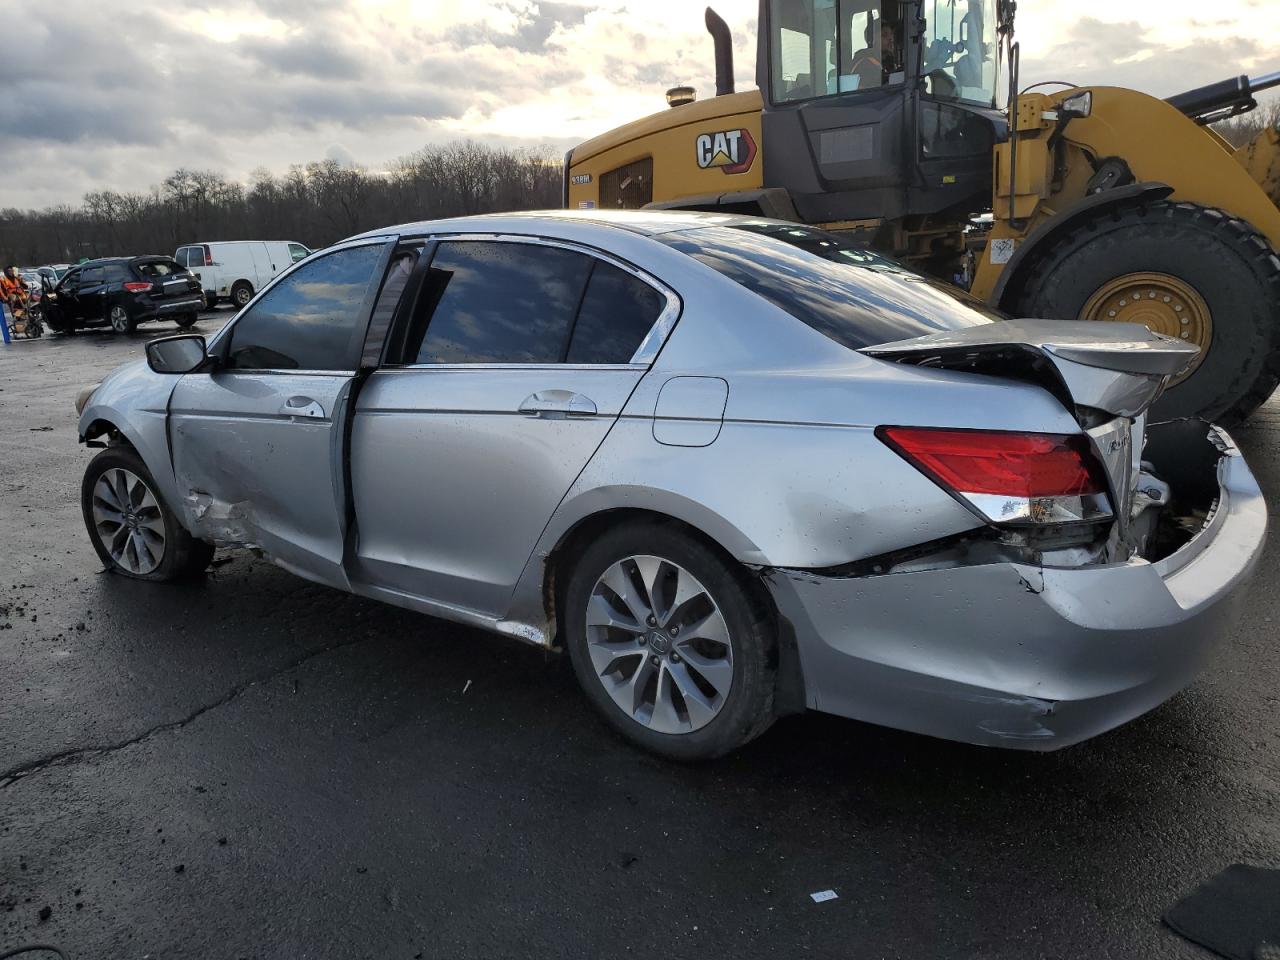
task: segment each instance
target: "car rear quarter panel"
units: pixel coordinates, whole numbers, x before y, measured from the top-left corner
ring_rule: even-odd
[[[679,519],[712,538],[740,562],[754,566],[813,569],[836,566],[976,529],[982,521],[875,437],[875,427],[888,424],[1078,433],[1079,425],[1057,401],[1039,387],[1007,380],[884,362],[849,350],[705,267],[707,275],[677,287],[684,301],[683,314],[650,372],[642,379],[615,426],[550,519],[516,594],[513,612],[532,616],[531,606],[542,599],[543,564],[570,530],[586,519],[609,510],[640,509]],[[677,377],[721,378],[729,385],[721,429],[706,446],[680,446],[655,439],[654,415],[664,386]]]

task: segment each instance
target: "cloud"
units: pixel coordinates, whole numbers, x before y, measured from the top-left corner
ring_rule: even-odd
[[[1068,81],[1082,85],[1095,84],[1130,87],[1162,97],[1238,75],[1267,60],[1280,61],[1280,46],[1265,47],[1257,38],[1241,35],[1199,37],[1195,43],[1173,45],[1156,40],[1151,26],[1138,21],[1106,22],[1093,17],[1082,17],[1072,22],[1047,50],[1024,54],[1021,79],[1026,83],[1052,79]],[[1194,21],[1191,28],[1199,32],[1209,26]]]
[[[692,84],[704,99],[714,91],[713,47],[702,23],[702,5],[679,0],[189,0],[167,5],[148,0],[59,0],[57,17],[47,16],[47,0],[5,0],[10,22],[22,24],[20,42],[7,44],[0,65],[6,108],[0,112],[0,162],[5,172],[1,204],[26,207],[78,201],[87,190],[145,190],[176,168],[214,169],[244,181],[257,167],[282,172],[291,165],[330,156],[378,168],[427,144],[462,138],[542,149],[550,156],[626,121],[665,109],[662,93],[674,83]],[[1074,4],[1024,4],[1019,16],[1024,82],[1046,79],[1120,83],[1164,96],[1242,72],[1280,70],[1280,4],[1274,0],[1217,0],[1207,12],[1202,0],[1079,0]],[[733,32],[738,89],[754,87],[756,0],[713,0]]]

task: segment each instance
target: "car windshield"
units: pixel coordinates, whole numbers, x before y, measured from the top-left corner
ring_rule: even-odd
[[[804,226],[766,222],[750,222],[727,227],[707,227],[661,235],[656,238],[720,272],[838,343],[853,349],[993,322],[1004,317],[957,288],[911,272],[890,258],[857,247],[837,235]]]
[[[186,268],[181,266],[173,260],[140,261],[136,266],[139,273],[145,277],[162,277],[186,272]]]

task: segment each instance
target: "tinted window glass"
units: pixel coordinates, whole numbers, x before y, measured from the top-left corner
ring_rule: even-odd
[[[350,370],[355,368],[355,338],[363,332],[361,308],[384,247],[376,244],[339,250],[296,270],[265,293],[235,325],[232,331],[228,365],[240,369]]]
[[[417,363],[481,363],[486,362],[549,363],[560,362],[591,265],[590,257],[564,249],[542,245],[481,241],[442,242],[430,266],[419,304],[428,309],[434,304],[424,338],[419,333],[417,350],[412,336],[406,356]]]
[[[105,267],[105,282],[112,283],[131,281],[134,279],[126,264],[122,263],[110,264]]]
[[[573,333],[567,358],[569,363],[600,364],[628,363],[666,305],[666,298],[650,285],[613,265],[598,260],[593,269]]]
[[[87,286],[103,283],[105,273],[104,268],[100,266],[83,268],[80,277],[80,286]]]
[[[179,264],[186,266],[190,266],[189,256],[190,248],[182,248],[176,252],[175,258]]]
[[[171,260],[142,261],[135,265],[139,273],[144,277],[148,279],[171,276],[177,274],[182,274],[187,272],[186,268]]]
[[[752,224],[740,227],[711,227],[655,237],[708,265],[837,342],[852,349],[992,322],[1002,317],[957,288],[907,271],[891,259],[857,248],[833,234],[805,227],[773,224]]]

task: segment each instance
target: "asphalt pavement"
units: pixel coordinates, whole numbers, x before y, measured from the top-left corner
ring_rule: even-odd
[[[1165,706],[1117,731],[1055,754],[1037,755],[967,747],[815,714],[787,719],[731,758],[698,768],[668,764],[627,748],[589,710],[563,657],[310,584],[249,555],[221,552],[205,581],[179,586],[148,585],[103,573],[82,526],[78,487],[91,451],[77,445],[73,396],[171,327],[146,325],[131,337],[92,332],[0,347],[0,952],[29,942],[55,943],[73,960],[128,958],[700,957],[965,958],[1208,958],[1159,922],[1171,903],[1233,862],[1280,866],[1280,552],[1275,524],[1238,628],[1205,676]],[[1273,400],[1237,436],[1276,512],[1280,483],[1280,402]],[[210,333],[231,315],[225,308],[198,325]]]

